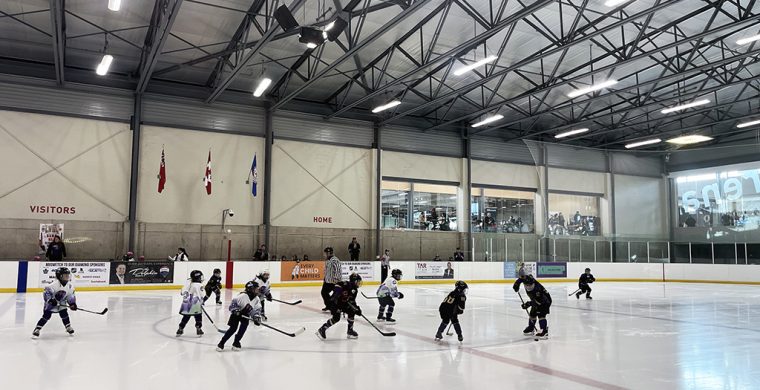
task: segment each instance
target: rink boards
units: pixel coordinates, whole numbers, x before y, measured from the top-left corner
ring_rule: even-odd
[[[679,282],[745,284],[760,284],[760,267],[752,265],[699,264],[593,263],[567,263],[567,278],[539,278],[543,282],[574,282],[587,266],[591,268],[598,281],[637,282]],[[289,281],[287,274],[282,281],[280,262],[246,262],[240,261],[229,264],[225,262],[174,262],[174,282],[170,284],[163,284],[84,287],[77,287],[81,291],[158,290],[180,288],[192,269],[200,269],[208,278],[212,273],[213,269],[218,268],[222,270],[224,280],[226,284],[231,273],[233,287],[239,288],[261,271],[267,269],[270,273],[273,286],[310,286],[321,285],[320,281]],[[34,292],[42,290],[39,282],[40,262],[11,262],[0,262],[0,292]],[[504,263],[496,262],[462,262],[453,264],[454,277],[447,280],[464,280],[470,283],[512,283],[514,278],[504,274]],[[401,269],[404,275],[403,284],[425,284],[446,282],[446,279],[414,279],[417,263],[410,261],[392,263],[392,267]],[[373,262],[374,275],[380,276],[380,262]],[[378,281],[368,280],[365,285],[377,285]]]

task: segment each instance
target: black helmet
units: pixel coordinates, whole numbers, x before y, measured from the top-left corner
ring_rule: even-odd
[[[586,273],[587,272],[590,272],[592,270],[589,268],[585,268]]]
[[[401,280],[403,274],[401,270],[399,269],[393,269],[391,272],[391,276],[398,281],[399,280]]]
[[[63,275],[70,275],[71,273],[68,267],[59,267],[55,272],[55,276],[58,281],[62,283],[61,284],[65,286],[68,281],[63,281],[62,278]]]
[[[533,276],[531,275],[527,275],[524,280],[523,283],[526,285],[533,285],[535,282],[535,280]]]
[[[362,277],[357,273],[351,273],[349,277],[349,282],[353,284],[358,286],[362,281]]]
[[[460,280],[455,283],[455,289],[459,291],[463,291],[468,289],[468,287],[467,283],[461,280]]]
[[[221,274],[221,270],[219,268],[215,268],[213,271],[213,274]]]
[[[256,289],[259,288],[259,284],[254,281],[250,281],[246,283],[245,288],[245,292],[252,300],[256,293]]]
[[[328,246],[328,247],[325,248],[323,252],[329,255],[332,255],[334,253],[333,248]]]
[[[204,278],[203,273],[199,270],[195,270],[191,271],[190,276],[191,282],[198,283],[199,283],[203,282]]]

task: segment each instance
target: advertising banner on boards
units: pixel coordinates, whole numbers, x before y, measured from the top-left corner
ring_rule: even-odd
[[[109,286],[109,278],[110,262],[41,262],[39,274],[39,287],[44,287],[55,281],[55,271],[61,267],[68,267],[71,273],[71,281],[75,287]]]

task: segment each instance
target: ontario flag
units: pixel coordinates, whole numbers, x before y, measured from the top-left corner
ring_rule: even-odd
[[[208,159],[204,178],[203,180],[207,195],[211,195],[212,189],[212,176],[211,157],[211,153],[209,149]]]
[[[160,166],[158,177],[158,191],[160,194],[164,190],[166,182],[166,176],[165,157],[164,148],[162,147]]]

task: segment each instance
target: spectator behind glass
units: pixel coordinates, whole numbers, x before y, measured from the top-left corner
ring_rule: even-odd
[[[464,261],[464,254],[460,249],[458,246],[454,254],[454,261]]]
[[[299,257],[298,256],[294,254],[292,260],[295,261],[300,261]]]
[[[67,257],[65,245],[62,241],[60,236],[56,235],[53,240],[48,246],[46,253],[46,257],[51,261],[62,261],[63,258]]]
[[[269,255],[267,251],[266,245],[262,244],[257,250],[254,255],[253,258],[254,261],[266,261],[269,257]]]
[[[170,256],[169,259],[173,261],[189,261],[189,257],[185,249],[186,248],[179,247],[177,253],[174,257]]]
[[[283,255],[280,260],[281,261],[283,262],[288,261],[286,256]]]
[[[134,253],[130,251],[129,251],[122,257],[122,261],[126,261],[130,262],[135,261],[134,257]]]
[[[303,261],[308,261],[309,259],[308,255],[306,254],[304,254],[303,257]]]

